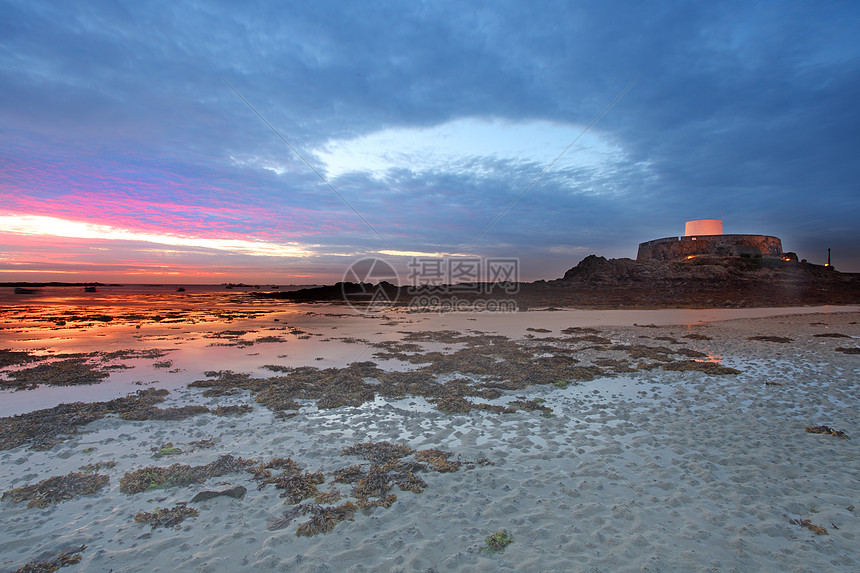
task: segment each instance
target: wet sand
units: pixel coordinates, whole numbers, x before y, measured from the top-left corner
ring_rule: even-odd
[[[159,409],[204,406],[212,411],[176,420],[131,420],[107,413],[42,452],[23,444],[0,452],[0,483],[4,492],[95,465],[110,481],[96,493],[40,508],[3,500],[0,534],[0,567],[10,570],[87,546],[64,571],[271,571],[436,571],[856,570],[860,529],[858,430],[860,356],[845,351],[860,346],[860,311],[857,307],[712,311],[566,311],[554,312],[354,315],[328,305],[263,305],[250,315],[225,300],[166,323],[148,318],[57,322],[41,320],[57,309],[4,310],[0,347],[41,357],[96,352],[83,362],[97,369],[120,365],[97,384],[0,391],[0,416],[13,416],[74,401],[104,402],[144,388],[169,390]],[[263,366],[334,368],[369,360],[387,372],[415,372],[427,367],[416,355],[437,352],[436,361],[468,348],[488,353],[495,345],[509,353],[531,348],[536,360],[572,356],[582,365],[603,368],[597,377],[503,389],[496,398],[466,397],[471,403],[502,407],[533,402],[543,409],[442,411],[434,395],[385,398],[380,391],[360,405],[322,408],[313,399],[299,399],[299,408],[281,415],[256,400],[255,389],[205,397],[203,388],[187,386],[210,371],[231,370],[260,380],[278,374]],[[121,478],[148,466],[206,465],[226,454],[262,462],[288,456],[308,472],[323,472],[318,492],[335,491],[343,496],[333,507],[354,499],[352,485],[335,482],[334,471],[369,462],[343,452],[355,443],[386,441],[416,450],[442,449],[463,463],[453,472],[421,471],[426,487],[421,494],[392,487],[396,500],[390,506],[361,510],[329,532],[308,537],[295,534],[306,515],[278,528],[272,526],[291,507],[272,484],[262,487],[251,473],[240,471],[214,476],[202,483],[131,493],[121,491]],[[156,528],[135,521],[135,515],[184,502],[199,512],[173,528]],[[741,373],[717,374],[696,370],[667,370],[668,365],[692,361],[716,363]],[[421,350],[380,358],[380,344],[411,337]],[[222,490],[238,485],[248,489],[243,498],[220,497],[189,503],[200,490]],[[503,529],[515,540],[501,554],[482,550],[486,537]],[[820,424],[845,432],[850,439],[804,431]],[[164,355],[111,358],[111,352],[155,350]],[[248,405],[249,413],[216,415],[217,407]],[[40,361],[0,369],[4,379]],[[440,382],[458,377],[436,373]],[[464,375],[477,384],[482,376]]]

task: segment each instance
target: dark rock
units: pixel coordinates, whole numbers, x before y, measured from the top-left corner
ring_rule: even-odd
[[[232,488],[220,491],[202,491],[198,493],[192,498],[191,503],[195,503],[208,500],[220,496],[226,496],[238,499],[242,499],[248,490],[242,486],[236,486]]]

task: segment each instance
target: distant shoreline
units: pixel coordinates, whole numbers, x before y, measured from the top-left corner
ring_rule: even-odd
[[[74,282],[70,283],[64,282],[0,282],[0,287],[51,287],[71,287],[94,286],[122,286],[117,284],[109,284],[97,282]]]

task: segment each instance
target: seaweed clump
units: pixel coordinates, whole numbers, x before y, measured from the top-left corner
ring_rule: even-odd
[[[230,473],[236,473],[248,470],[258,463],[253,460],[246,460],[229,455],[225,455],[210,463],[199,466],[192,466],[176,463],[166,467],[150,466],[126,473],[120,480],[120,491],[129,494],[137,493],[149,490],[181,486],[204,482],[210,478]]]
[[[283,475],[300,472],[304,469],[290,458],[274,458],[268,462],[259,464],[258,466],[248,470],[254,475],[254,479],[260,482],[259,489],[270,483],[274,483],[276,478],[271,471],[273,469],[283,469]]]
[[[89,474],[77,472],[72,472],[66,475],[50,477],[36,484],[15,488],[4,493],[0,499],[18,503],[28,501],[27,508],[43,508],[82,496],[93,496],[109,483],[109,477],[101,474]]]
[[[97,472],[102,469],[111,469],[116,466],[117,462],[113,460],[109,460],[107,461],[88,464],[78,468],[83,472],[89,474],[93,474]]]
[[[416,452],[415,457],[417,460],[429,463],[432,469],[437,472],[441,473],[456,472],[462,464],[458,461],[450,461],[449,458],[454,454],[442,450],[433,448],[434,449],[427,449]]]
[[[91,365],[85,363],[85,358],[71,358],[47,363],[8,373],[9,380],[0,380],[0,387],[11,388],[18,390],[35,389],[39,384],[56,386],[86,385],[97,384],[110,374]]]
[[[301,515],[312,514],[310,520],[298,526],[297,536],[309,536],[332,531],[339,521],[354,520],[354,513],[359,509],[366,513],[378,507],[389,508],[396,502],[398,496],[391,491],[396,484],[402,491],[420,493],[429,485],[417,474],[433,470],[440,473],[456,471],[466,462],[451,459],[453,453],[437,449],[415,450],[404,445],[382,441],[357,443],[342,450],[342,456],[359,456],[369,463],[351,465],[331,472],[332,483],[328,492],[319,493],[317,486],[325,482],[324,474],[307,472],[290,458],[278,458],[251,469],[261,488],[270,483],[286,491],[282,494],[292,506],[277,517],[268,518],[267,530],[277,530],[286,527]],[[334,484],[350,485],[349,497],[355,498],[335,507],[331,505],[346,497]],[[283,469],[282,476],[273,475],[272,469]],[[313,496],[315,503],[299,503]],[[483,459],[473,463],[483,465],[490,462]],[[470,463],[467,469],[476,467]]]
[[[826,425],[821,425],[817,426],[806,426],[805,431],[809,433],[820,434],[828,434],[841,439],[850,439],[845,432],[840,430],[836,430]]]
[[[306,499],[323,495],[316,486],[325,482],[325,476],[320,472],[309,472],[290,458],[275,458],[269,462],[258,466],[250,470],[254,475],[254,479],[261,483],[257,487],[261,488],[268,484],[273,484],[276,488],[285,490],[279,496],[287,498],[286,503],[297,504]],[[282,470],[280,475],[273,475],[272,469],[278,469]]]
[[[40,357],[33,355],[26,351],[18,351],[7,349],[0,349],[0,369],[10,366],[27,364],[36,361],[40,359]]]
[[[195,381],[188,385],[192,387],[206,388],[203,392],[203,397],[216,397],[235,394],[242,389],[258,390],[266,385],[261,385],[262,380],[251,378],[250,374],[242,373],[238,373],[228,370],[222,371],[207,371],[203,373],[208,379]]]
[[[68,437],[77,433],[79,427],[110,414],[121,414],[149,408],[164,400],[168,390],[151,388],[143,390],[138,390],[136,394],[104,402],[86,403],[80,402],[61,404],[53,408],[39,410],[14,416],[0,418],[0,450],[7,450],[27,443],[32,450],[48,450]]]
[[[217,406],[213,413],[219,416],[227,416],[242,415],[253,411],[253,407],[247,404],[236,405]]]
[[[611,347],[610,350],[621,350],[628,354],[631,358],[636,359],[646,358],[663,362],[671,362],[672,358],[668,355],[674,354],[680,351],[662,346],[632,345],[627,345],[619,344]]]
[[[761,335],[759,336],[752,336],[747,338],[747,340],[754,341],[762,341],[778,343],[787,343],[792,342],[792,339],[784,337],[774,336]]]
[[[400,444],[394,444],[385,441],[375,442],[357,443],[347,447],[342,450],[342,455],[354,455],[373,462],[381,463],[411,455],[415,451],[407,446]]]
[[[479,548],[479,551],[485,551],[492,554],[495,553],[504,553],[506,547],[514,541],[512,535],[504,529],[500,531],[497,531],[485,538],[486,546]]]
[[[141,512],[135,515],[135,521],[139,523],[150,525],[153,530],[159,527],[181,529],[179,524],[187,518],[192,517],[197,517],[199,513],[197,509],[187,507],[186,502],[181,502],[171,508],[156,508],[154,512]]]
[[[285,490],[280,495],[287,498],[287,503],[296,504],[305,499],[317,496],[319,492],[317,485],[325,482],[324,475],[320,472],[298,472],[290,473],[287,472],[282,476],[275,478],[273,482],[276,488]]]
[[[339,506],[334,507],[317,504],[303,504],[297,505],[283,512],[281,516],[267,519],[267,530],[272,531],[282,529],[287,526],[297,517],[310,513],[312,516],[310,520],[299,525],[296,532],[296,536],[305,536],[310,537],[317,534],[331,532],[338,523],[346,520],[353,521],[357,506],[351,502],[347,502]]]
[[[86,545],[81,545],[79,549],[68,551],[60,552],[58,556],[50,561],[39,561],[41,562],[32,561],[12,573],[52,573],[63,567],[71,565],[77,564],[81,561],[82,557],[81,553],[86,549]]]
[[[167,443],[150,449],[154,452],[153,457],[163,457],[180,454],[184,451],[172,443],[174,442],[169,442]]]
[[[192,416],[211,412],[211,410],[205,406],[199,405],[188,405],[179,407],[160,408],[153,406],[136,409],[120,413],[120,417],[126,420],[137,421],[149,420],[172,421],[182,420]]]
[[[845,354],[860,354],[860,347],[838,347],[834,350]]]
[[[612,343],[593,329],[571,328],[562,331],[567,338],[546,337],[515,341],[502,335],[466,334],[450,330],[402,332],[402,340],[367,344],[380,350],[373,357],[386,360],[395,359],[415,365],[416,369],[405,371],[385,371],[371,361],[355,362],[343,368],[292,367],[268,364],[263,367],[279,375],[265,378],[229,371],[204,372],[207,379],[194,381],[191,386],[203,389],[204,396],[222,396],[246,390],[260,403],[284,418],[299,410],[301,400],[313,401],[319,409],[361,405],[380,396],[391,399],[421,396],[434,403],[441,412],[460,414],[481,410],[502,414],[517,411],[516,404],[479,403],[470,399],[494,400],[502,396],[503,392],[520,390],[533,385],[556,385],[561,388],[568,384],[640,369],[700,370],[710,374],[738,374],[738,370],[695,361],[689,358],[705,358],[705,354],[694,349]],[[587,355],[591,363],[582,363],[577,354],[588,349],[611,355]],[[449,344],[441,351],[422,351],[422,344]],[[518,408],[548,414],[547,408],[527,408]],[[702,335],[689,334],[684,338],[709,339]],[[635,360],[651,359],[636,366]],[[672,337],[672,344],[684,344]]]
[[[382,342],[370,345],[385,350],[374,355],[383,359],[397,359],[419,365],[415,371],[383,371],[370,361],[352,363],[346,368],[289,367],[271,364],[264,367],[282,375],[265,378],[253,378],[249,375],[226,371],[205,372],[208,379],[192,382],[191,387],[204,388],[204,396],[221,396],[249,389],[257,402],[280,414],[288,410],[297,411],[300,407],[298,400],[313,400],[320,409],[362,405],[379,395],[396,400],[408,396],[422,396],[435,403],[440,412],[465,413],[477,408],[503,414],[515,411],[507,406],[474,403],[466,398],[473,396],[491,400],[501,396],[503,390],[514,390],[537,384],[550,384],[560,380],[591,380],[605,373],[598,365],[580,366],[569,349],[545,345],[545,339],[541,339],[540,355],[536,355],[536,349],[501,336],[465,335],[452,331],[406,332],[402,343]],[[417,342],[461,344],[466,347],[449,353],[439,352],[421,353]],[[459,373],[470,376],[441,382],[439,376]]]
[[[549,407],[542,404],[543,400],[539,398],[528,400],[521,398],[511,402],[510,405],[527,412],[540,411],[542,416],[547,417],[552,416],[553,410]]]
[[[684,361],[677,361],[666,363],[661,365],[664,370],[675,371],[698,371],[713,375],[731,375],[740,374],[742,371],[729,367],[723,366],[714,362],[708,362],[693,360],[688,360]]]
[[[827,529],[821,526],[813,524],[809,519],[791,519],[789,523],[804,527],[808,529],[817,535],[829,535]]]
[[[355,512],[357,508],[352,502],[348,502],[336,507],[326,507],[315,505],[309,509],[312,515],[310,520],[299,525],[296,532],[296,536],[306,536],[310,537],[320,533],[330,533],[339,522],[347,520],[353,521]]]
[[[321,493],[314,498],[314,501],[319,504],[331,504],[335,503],[342,498],[341,492],[334,490],[330,491]]]
[[[712,338],[706,335],[704,335],[697,333],[690,333],[681,337],[693,340],[697,340],[701,341],[712,340]]]
[[[382,441],[355,444],[342,450],[342,455],[356,455],[370,461],[369,465],[354,465],[331,472],[335,482],[354,485],[350,494],[357,499],[358,508],[368,510],[377,507],[390,507],[397,499],[396,494],[390,493],[393,485],[397,485],[401,491],[409,491],[420,494],[428,485],[418,474],[432,470],[441,473],[458,471],[463,462],[450,460],[452,453],[437,449],[429,449],[416,451],[404,445]],[[403,459],[413,455],[415,461]]]

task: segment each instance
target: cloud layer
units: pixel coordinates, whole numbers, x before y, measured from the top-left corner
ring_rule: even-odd
[[[520,257],[523,279],[556,278],[585,255],[634,256],[638,242],[681,233],[687,219],[723,218],[725,232],[773,234],[782,237],[784,248],[819,263],[832,246],[837,269],[860,271],[860,164],[854,159],[860,125],[859,7],[853,4],[645,3],[495,2],[481,7],[452,2],[363,4],[336,2],[284,4],[97,2],[52,4],[4,0],[0,28],[5,47],[0,53],[0,217],[0,276],[10,278],[25,271],[80,273],[82,278],[119,280],[125,268],[158,277],[161,269],[197,280],[252,280],[308,283],[340,276],[352,258],[385,251]],[[100,237],[62,236],[44,225],[37,241],[19,226],[40,217],[89,228],[97,224],[112,230]],[[631,81],[636,83],[590,130],[582,132]]]

